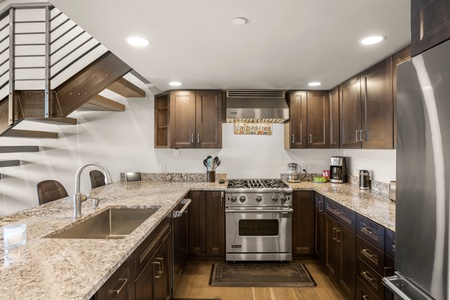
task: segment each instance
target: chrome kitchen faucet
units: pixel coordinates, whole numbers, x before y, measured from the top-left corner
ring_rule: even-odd
[[[112,182],[112,180],[108,170],[96,162],[87,162],[80,166],[77,171],[75,177],[75,192],[73,196],[74,206],[74,211],[73,218],[76,219],[81,217],[82,216],[81,209],[81,203],[87,199],[85,195],[80,192],[80,180],[81,174],[84,169],[89,166],[94,166],[98,167],[105,177],[105,184],[113,183]]]

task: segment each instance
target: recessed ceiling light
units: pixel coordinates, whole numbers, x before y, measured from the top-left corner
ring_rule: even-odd
[[[149,45],[149,41],[147,39],[140,37],[134,36],[130,36],[126,38],[126,42],[131,45],[133,46],[140,47],[144,47],[148,45]]]
[[[182,84],[182,83],[177,81],[176,81],[169,82],[169,85],[172,86],[181,86]]]
[[[232,19],[232,23],[235,25],[242,25],[246,24],[247,20],[245,18],[239,17],[234,18]]]
[[[316,86],[320,86],[321,84],[321,82],[311,82],[307,84],[309,85],[307,86],[313,86],[311,87]]]
[[[360,44],[365,45],[371,45],[379,43],[385,40],[386,38],[385,36],[379,35],[374,35],[376,36],[371,36],[364,38],[359,41]]]

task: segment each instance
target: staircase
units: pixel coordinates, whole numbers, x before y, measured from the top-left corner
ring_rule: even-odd
[[[13,128],[24,120],[57,124],[76,125],[77,120],[67,116],[77,109],[86,110],[100,110],[123,111],[125,106],[99,95],[104,89],[109,89],[125,97],[145,97],[145,92],[122,77],[133,70],[50,3],[10,4],[0,14],[0,137],[35,138],[58,138],[58,133],[29,130],[18,130]],[[20,161],[0,161],[0,167],[19,165]],[[25,151],[21,147],[5,146],[9,151]],[[24,149],[26,151],[39,151],[36,147]]]

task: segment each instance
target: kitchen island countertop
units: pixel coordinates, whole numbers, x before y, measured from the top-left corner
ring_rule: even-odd
[[[0,247],[0,282],[0,294],[2,299],[89,299],[133,252],[159,223],[190,190],[209,190],[226,191],[226,184],[199,182],[143,181],[141,182],[119,182],[97,188],[91,192],[91,197],[100,198],[99,208],[94,209],[91,202],[87,201],[82,204],[83,219],[111,207],[130,207],[135,208],[160,207],[155,213],[123,240],[62,239],[46,238],[49,234],[72,225],[73,203],[71,198],[65,198],[25,210],[0,219],[0,226],[16,223],[27,223],[27,244],[5,252],[2,236]],[[295,190],[314,190],[344,205],[394,231],[395,204],[390,202],[387,195],[370,191],[360,192],[358,188],[349,184],[319,184],[308,182],[289,185]]]

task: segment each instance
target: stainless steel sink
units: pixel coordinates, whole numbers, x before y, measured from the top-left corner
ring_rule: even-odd
[[[59,233],[47,235],[48,238],[60,238],[83,239],[123,239],[159,209],[157,208],[133,209],[129,208],[111,208],[72,227]]]

